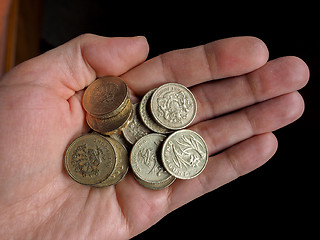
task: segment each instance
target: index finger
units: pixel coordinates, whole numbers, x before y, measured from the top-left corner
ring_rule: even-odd
[[[268,59],[268,51],[266,46],[261,40],[254,37],[234,37],[220,40],[196,47],[171,51],[153,58],[134,68],[129,71],[122,76],[126,81],[130,88],[138,95],[142,95],[152,88],[154,88],[168,82],[176,82],[188,87],[211,80],[240,75],[250,72],[260,67],[266,63]]]

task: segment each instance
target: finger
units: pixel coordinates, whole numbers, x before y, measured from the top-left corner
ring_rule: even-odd
[[[199,133],[205,140],[208,146],[209,155],[216,153],[250,137],[264,133],[274,131],[291,123],[300,117],[304,110],[304,103],[302,98],[298,92],[295,92],[277,97],[269,100],[246,108],[237,112],[218,118],[206,121],[194,125],[189,129],[191,129]]]
[[[245,75],[219,81],[213,81],[195,86],[191,89],[197,101],[197,114],[193,124],[198,122],[218,116],[250,105],[300,89],[307,83],[309,76],[309,71],[307,66],[301,59],[294,57],[284,57],[269,62],[258,70]]]
[[[264,134],[255,136],[237,144],[217,155],[209,158],[208,164],[203,172],[197,177],[188,181],[178,180],[172,184],[168,191],[168,210],[169,212],[190,201],[229,182],[259,167],[269,160],[274,154],[277,148],[277,141],[275,137],[272,133],[266,133]]]
[[[110,75],[120,75],[132,68],[146,59],[148,52],[148,45],[145,37],[139,37],[127,38],[129,37],[110,38],[102,37],[90,34],[85,34],[74,39],[56,48],[26,62],[15,68],[6,78],[10,80],[10,84],[31,82],[34,84],[45,86],[57,92],[66,99],[70,97],[76,92],[88,86],[97,76]]]
[[[244,74],[254,70],[265,64],[268,58],[268,51],[264,43],[259,39],[252,37],[236,37],[216,41],[208,44],[192,48],[178,50],[166,53],[150,60],[140,65],[123,75],[130,87],[140,96],[150,89],[168,82],[176,82],[189,87],[209,80],[222,78]]]

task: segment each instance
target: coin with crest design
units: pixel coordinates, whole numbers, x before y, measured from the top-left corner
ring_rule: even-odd
[[[136,142],[131,151],[130,158],[130,164],[133,171],[136,176],[144,181],[151,183],[159,183],[167,180],[171,175],[163,167],[160,163],[160,154],[162,143],[166,137],[165,135],[154,133],[145,136],[141,138]]]
[[[208,151],[206,143],[200,135],[193,131],[185,129],[172,133],[164,142],[161,153],[161,157],[164,168],[171,174],[177,178],[182,179],[189,179],[193,178],[197,176],[202,172],[206,165],[208,160]]]
[[[157,88],[157,89],[153,94],[151,98],[150,106],[152,115],[154,119],[157,123],[163,127],[173,130],[178,130],[186,127],[192,122],[195,117],[197,109],[196,101],[191,91],[183,85],[175,83],[167,83]]]
[[[99,183],[108,178],[113,171],[115,167],[116,159],[116,154],[114,149],[110,142],[102,136],[95,134],[87,134],[79,137],[74,140],[68,147],[65,153],[65,167],[68,173],[72,179],[79,183],[87,185],[91,185]]]

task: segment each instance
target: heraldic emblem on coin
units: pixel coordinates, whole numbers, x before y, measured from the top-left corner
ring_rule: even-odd
[[[99,173],[99,171],[98,167],[102,161],[101,161],[100,157],[103,153],[102,149],[98,147],[96,147],[96,149],[87,148],[87,144],[82,144],[76,148],[74,153],[72,156],[72,164],[74,167],[76,172],[78,172],[84,177],[89,176],[89,177],[100,174]]]
[[[171,91],[164,94],[162,97],[158,98],[159,114],[171,122],[181,122],[183,121],[181,120],[186,118],[190,108],[191,104],[188,100],[185,95],[182,91],[176,92]]]

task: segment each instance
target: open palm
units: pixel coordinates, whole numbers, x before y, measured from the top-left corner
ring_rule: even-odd
[[[297,57],[284,57],[268,62],[268,51],[264,43],[254,37],[243,37],[224,39],[201,46],[169,52],[144,62],[148,54],[148,45],[144,37],[126,38],[105,38],[92,35],[83,35],[53,50],[19,65],[1,79],[0,84],[0,233],[4,238],[43,239],[127,239],[147,229],[171,211],[192,200],[262,165],[274,154],[277,148],[277,140],[271,132],[292,122],[301,116],[304,108],[303,100],[297,91],[306,84],[309,75],[307,66]],[[85,115],[81,105],[82,90],[98,76],[111,75],[121,76],[126,82],[131,90],[132,98],[136,100],[149,90],[167,82],[177,82],[190,88],[197,100],[198,110],[195,120],[189,128],[197,132],[206,140],[211,157],[204,172],[194,179],[186,181],[178,180],[168,188],[157,191],[147,189],[139,185],[130,172],[118,185],[100,189],[96,189],[76,183],[67,175],[63,165],[63,158],[66,147],[73,139],[89,130],[85,122]]]

